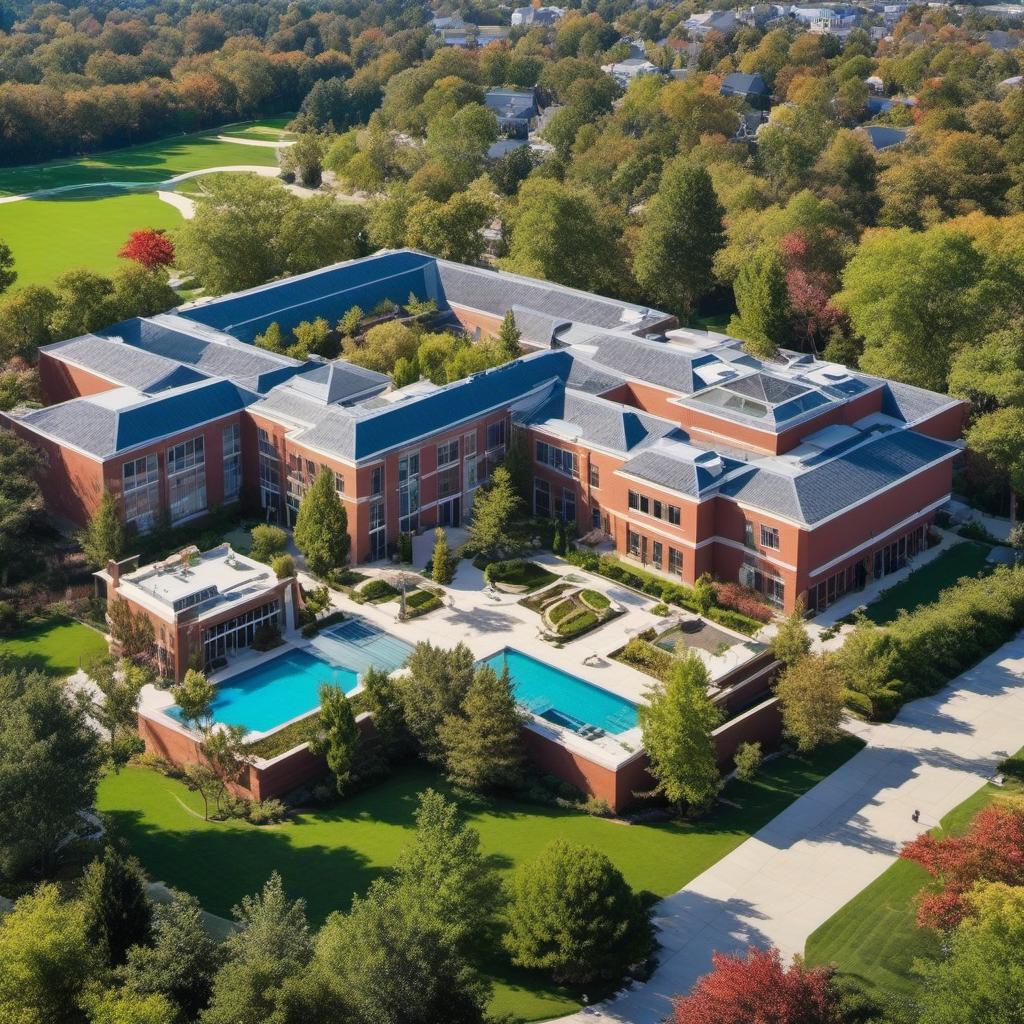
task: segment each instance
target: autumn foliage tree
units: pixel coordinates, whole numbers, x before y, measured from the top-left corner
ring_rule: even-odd
[[[1002,882],[1014,886],[1024,885],[1024,802],[1005,802],[986,807],[977,814],[964,834],[940,837],[925,833],[905,846],[899,856],[920,864],[937,882],[937,886],[924,891],[919,898],[917,908],[918,926],[947,930],[959,924],[970,912],[968,894],[978,882]]]
[[[162,229],[147,228],[131,232],[125,244],[118,253],[120,257],[132,260],[151,270],[160,267],[166,267],[173,263],[175,252],[173,241]]]
[[[674,1024],[734,1024],[741,1021],[755,1021],[759,1024],[839,1024],[843,1020],[840,996],[834,985],[832,967],[809,968],[798,960],[786,968],[777,949],[759,949],[752,946],[744,957],[716,952],[712,956],[713,970],[698,980],[689,995],[677,998],[673,1018]]]

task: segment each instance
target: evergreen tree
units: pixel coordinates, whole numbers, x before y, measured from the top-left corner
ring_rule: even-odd
[[[509,472],[499,465],[494,471],[488,484],[478,490],[473,505],[471,521],[468,528],[470,547],[477,553],[494,558],[500,553],[509,553],[519,548],[519,542],[511,532],[511,523],[521,507],[521,501],[513,488]]]
[[[388,673],[371,665],[362,678],[362,702],[364,709],[372,715],[374,733],[381,739],[386,756],[393,757],[404,751],[410,743],[410,736],[405,724],[400,694]]]
[[[745,341],[748,352],[760,358],[773,358],[778,348],[792,344],[793,332],[785,269],[781,256],[775,249],[761,249],[748,261],[743,264],[734,285],[738,314],[730,321],[728,332]]]
[[[521,333],[517,327],[513,311],[509,309],[504,315],[498,336],[500,351],[508,361],[517,358],[522,354],[520,345]]]
[[[532,507],[532,495],[533,469],[529,441],[525,433],[513,427],[502,465],[509,475],[513,490],[526,508]]]
[[[663,171],[658,191],[648,205],[640,232],[633,270],[638,282],[655,301],[682,315],[691,314],[700,299],[714,284],[713,259],[725,239],[722,219],[724,214],[705,166],[685,158],[680,158],[668,164]]]
[[[550,843],[535,860],[522,864],[515,873],[510,886],[511,898],[505,942],[515,965],[549,971],[556,981],[582,983],[598,977],[619,978],[630,965],[646,960],[653,946],[649,913],[605,854],[595,849],[557,840]]]
[[[481,946],[501,890],[497,875],[481,851],[479,833],[465,823],[456,804],[434,790],[428,789],[419,795],[419,805],[415,813],[416,829],[412,842],[401,851],[395,865],[395,878],[399,886],[410,892],[444,924],[454,944],[468,954]]]
[[[803,622],[804,606],[800,601],[794,611],[779,624],[775,635],[771,640],[770,644],[774,657],[788,667],[793,665],[809,654],[811,646],[811,639]]]
[[[710,573],[704,572],[696,579],[693,589],[693,595],[699,614],[706,617],[714,604],[717,597],[717,591]]]
[[[321,575],[344,564],[348,556],[350,544],[346,511],[335,489],[334,473],[323,467],[303,497],[298,513],[294,530],[295,543],[306,558],[308,568],[316,575]]]
[[[724,720],[723,712],[711,702],[707,694],[710,681],[706,665],[691,651],[674,666],[667,682],[657,682],[648,693],[649,704],[638,709],[644,744],[650,760],[650,772],[657,782],[657,789],[670,803],[700,811],[708,808],[722,785],[711,733]]]
[[[434,582],[444,585],[451,584],[454,578],[458,561],[448,543],[446,531],[441,527],[436,527],[435,532],[435,542],[432,559],[431,576]]]
[[[105,491],[85,530],[80,533],[79,540],[89,566],[96,568],[104,568],[109,560],[117,561],[123,556],[125,541],[124,531],[118,511],[116,500],[111,492]]]
[[[100,699],[93,701],[92,714],[107,735],[106,745],[108,760],[116,772],[127,763],[131,757],[144,751],[144,743],[138,732],[138,706],[141,689],[153,677],[148,670],[124,658],[116,660],[106,655],[87,665],[87,673],[100,692]]]
[[[555,521],[552,543],[552,553],[558,556],[564,556],[566,552],[566,547],[565,524],[560,518]]]
[[[122,973],[126,988],[141,995],[156,994],[165,996],[178,1008],[180,1021],[194,1021],[209,1002],[213,980],[221,960],[219,945],[204,931],[200,903],[191,895],[174,890],[170,903],[155,905],[152,925],[153,941],[151,945],[135,946],[128,950],[127,961]]]
[[[521,735],[522,717],[515,700],[510,676],[506,664],[500,676],[488,665],[477,669],[461,709],[461,714],[447,716],[439,730],[439,738],[444,747],[448,775],[452,782],[472,790],[483,791],[499,788],[514,788],[522,782],[524,753]]]
[[[325,758],[334,778],[338,793],[343,793],[350,780],[360,733],[351,705],[344,691],[335,686],[323,685],[320,689],[319,733],[310,744],[311,753]]]
[[[149,943],[152,915],[152,907],[145,891],[145,877],[137,860],[123,855],[109,844],[104,850],[103,855],[90,863],[83,877],[81,895],[85,908],[86,927],[89,940],[110,967],[115,967],[124,963],[130,946]]]

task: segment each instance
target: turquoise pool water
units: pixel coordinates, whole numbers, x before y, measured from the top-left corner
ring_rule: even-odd
[[[359,676],[355,670],[328,662],[303,651],[292,650],[265,663],[229,678],[217,686],[216,696],[212,706],[214,721],[231,725],[241,725],[252,731],[266,732],[319,706],[319,687],[324,683],[336,686],[348,694],[358,686]],[[181,720],[180,708],[174,707],[168,713]]]
[[[596,727],[612,734],[622,733],[638,725],[636,704],[511,648],[505,648],[484,661],[499,672],[507,663],[517,701],[533,713],[561,726],[577,731],[586,726]]]

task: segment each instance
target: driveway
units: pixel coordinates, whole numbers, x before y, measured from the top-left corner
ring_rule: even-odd
[[[662,948],[659,968],[649,982],[610,1001],[566,1017],[563,1021],[654,1024],[670,1013],[672,996],[687,991],[698,977],[710,970],[712,951],[741,951],[751,944],[778,946],[786,959],[802,951],[807,937],[894,862],[902,845],[929,827],[982,786],[1000,760],[1024,745],[1024,633],[948,685],[940,694],[908,704],[891,724],[852,723],[850,728],[868,742],[864,749],[742,845],[657,907],[657,920]],[[920,825],[910,819],[915,808],[921,812]]]

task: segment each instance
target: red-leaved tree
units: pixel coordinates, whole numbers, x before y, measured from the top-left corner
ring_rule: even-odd
[[[676,998],[674,1012],[674,1024],[824,1024],[841,1024],[840,998],[833,985],[834,970],[830,967],[810,968],[798,961],[785,968],[778,950],[750,947],[745,958],[715,952],[713,956],[713,970],[698,980],[689,995]]]
[[[133,231],[118,254],[122,258],[130,259],[149,269],[168,266],[173,262],[175,251],[173,242],[162,229],[147,228]]]
[[[918,899],[917,922],[920,927],[951,929],[971,912],[965,896],[977,882],[1001,882],[1016,886],[1024,884],[1024,803],[1006,803],[986,807],[975,816],[965,834],[959,836],[935,837],[924,833],[901,850],[901,857],[918,863],[939,882],[937,888],[924,891]]]
[[[786,268],[787,295],[796,320],[795,329],[802,336],[804,348],[816,351],[820,344],[827,339],[832,330],[844,320],[844,314],[830,300],[839,285],[836,276],[821,268],[815,252],[803,231],[796,230],[781,238],[779,245]]]

